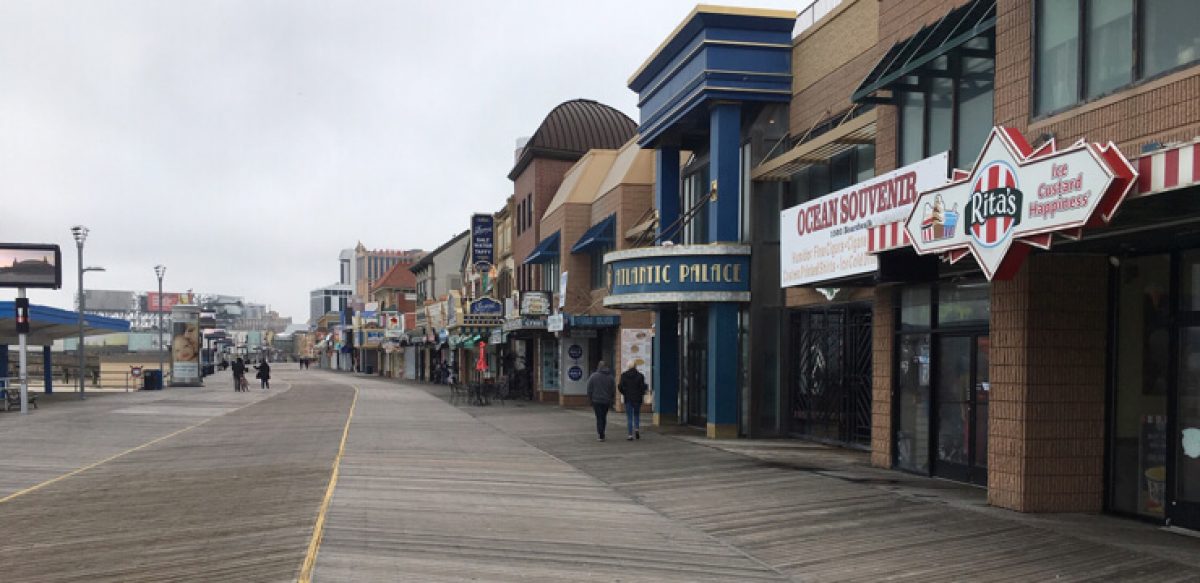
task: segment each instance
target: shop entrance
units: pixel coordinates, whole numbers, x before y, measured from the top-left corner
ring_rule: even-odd
[[[1146,517],[1193,529],[1200,528],[1200,249],[1121,259],[1117,276],[1113,344],[1115,348],[1109,452],[1108,505],[1113,511]]]
[[[681,345],[679,367],[682,384],[680,392],[680,410],[683,416],[682,423],[704,427],[707,422],[707,370],[708,356],[707,309],[680,311],[679,318],[679,341]]]
[[[869,303],[814,309],[806,309],[793,314],[791,324],[793,355],[791,394],[791,432],[803,437],[869,449],[871,436],[871,402],[872,380],[871,351],[872,312]]]
[[[989,337],[985,334],[949,335],[937,335],[936,421],[937,427],[933,475],[987,486],[988,406]]]

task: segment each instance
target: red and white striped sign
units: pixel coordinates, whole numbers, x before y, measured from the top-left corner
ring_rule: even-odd
[[[868,251],[872,253],[905,247],[912,245],[911,240],[907,232],[904,228],[903,221],[897,221],[870,228],[868,234]]]

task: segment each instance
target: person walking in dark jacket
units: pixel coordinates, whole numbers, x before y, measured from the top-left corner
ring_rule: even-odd
[[[260,389],[269,389],[270,371],[270,367],[266,360],[264,360],[256,367],[258,371],[256,376],[261,382]]]
[[[587,394],[595,412],[598,441],[604,441],[607,419],[607,414],[615,402],[616,391],[615,382],[612,374],[605,363],[602,361],[598,363],[597,371],[590,376],[587,382]]]
[[[628,433],[627,440],[640,439],[640,412],[647,390],[645,379],[641,372],[636,369],[636,361],[632,360],[628,363],[628,368],[621,375],[617,388],[623,397],[627,419]]]
[[[246,367],[243,360],[239,356],[232,366],[232,372],[235,383],[235,392],[240,392],[244,391]]]

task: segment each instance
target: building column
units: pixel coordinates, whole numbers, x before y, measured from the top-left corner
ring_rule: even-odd
[[[713,197],[710,202],[708,233],[710,242],[739,242],[741,169],[740,158],[741,134],[741,107],[738,103],[716,103],[710,110],[710,175],[712,179]],[[713,303],[708,307],[707,394],[707,435],[711,438],[732,438],[738,435],[739,380],[738,376],[740,352],[737,344],[739,303]]]
[[[1039,254],[1032,256],[1012,281],[993,281],[991,295],[988,440],[988,502],[992,505],[1025,512],[1097,512],[1103,509],[1108,320],[1108,260],[1102,256]]]
[[[741,106],[736,103],[718,103],[712,107],[710,114],[710,175],[715,186],[715,195],[710,203],[708,232],[710,242],[739,242],[738,232],[740,224],[739,214],[741,177],[740,151],[741,141]]]
[[[655,312],[655,332],[653,342],[653,359],[652,380],[654,425],[678,424],[678,395],[680,374],[679,366],[678,313],[672,308],[664,308]]]
[[[877,286],[874,291],[874,303],[872,319],[872,415],[871,438],[871,464],[876,467],[891,468],[893,461],[893,407],[892,393],[894,380],[893,376],[895,336],[895,308],[894,299],[896,288],[889,286]]]
[[[9,375],[9,345],[0,345],[0,379],[6,379]]]
[[[673,225],[678,220],[680,213],[680,152],[678,146],[660,146],[655,153],[655,166],[656,176],[654,188],[655,204],[658,215],[657,234],[661,240],[665,230]],[[671,240],[678,242],[678,230],[671,235]]]
[[[738,374],[740,351],[737,344],[739,303],[713,303],[708,307],[707,355],[707,437],[712,438],[733,438],[738,436],[739,379]]]
[[[43,346],[43,359],[44,393],[49,394],[53,393],[53,366],[50,346]]]

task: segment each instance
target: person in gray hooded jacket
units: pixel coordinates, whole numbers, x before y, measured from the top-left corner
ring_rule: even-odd
[[[616,392],[616,385],[612,372],[602,360],[598,365],[597,370],[589,378],[587,382],[587,394],[595,412],[596,420],[596,427],[599,441],[604,441],[608,412],[615,402]]]

